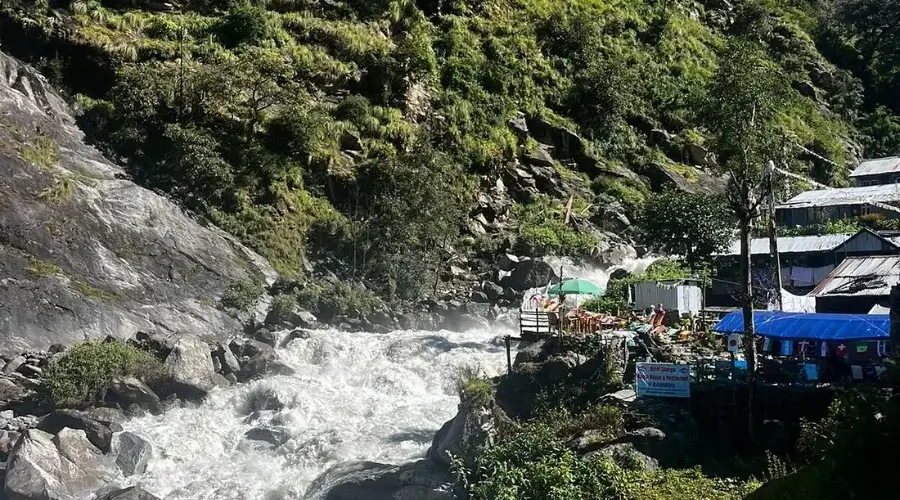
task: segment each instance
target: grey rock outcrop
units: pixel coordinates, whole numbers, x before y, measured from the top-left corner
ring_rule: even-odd
[[[214,377],[215,372],[208,344],[195,335],[183,335],[175,342],[172,351],[166,359],[165,365],[169,372],[173,392],[183,399],[202,399],[211,390],[215,387]]]
[[[56,436],[35,429],[29,430],[24,434],[8,459],[5,486],[5,492],[9,500],[70,500],[88,495],[106,484],[112,477],[112,471],[101,452],[89,442],[83,431],[65,428]]]
[[[85,338],[127,338],[139,331],[199,331],[221,338],[240,329],[240,319],[216,306],[232,282],[250,278],[271,284],[277,275],[266,261],[219,229],[199,223],[166,198],[124,179],[124,171],[86,144],[68,105],[33,68],[0,53],[0,193],[0,316],[7,318],[0,322],[0,353],[15,353],[30,347],[44,348],[55,343],[70,344]]]

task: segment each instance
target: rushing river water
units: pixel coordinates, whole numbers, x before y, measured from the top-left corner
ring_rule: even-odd
[[[309,339],[298,339],[279,351],[280,359],[296,371],[295,375],[270,377],[212,392],[202,404],[174,409],[160,415],[130,420],[124,427],[148,439],[154,446],[154,454],[145,474],[127,479],[129,484],[138,484],[165,500],[302,500],[311,482],[332,465],[350,461],[369,461],[400,464],[423,456],[440,426],[455,415],[458,399],[453,379],[459,368],[477,367],[491,377],[506,368],[502,336],[509,333],[498,328],[462,333],[445,332],[397,331],[387,334],[351,333],[328,330],[314,331]],[[559,259],[551,261],[555,268],[563,267],[564,278],[584,277],[605,285],[609,275],[605,270],[583,267]],[[244,433],[259,426],[279,429],[289,439],[277,449],[258,441],[247,440]],[[261,412],[251,419],[253,403],[274,392],[283,408]],[[653,259],[641,259],[623,263],[623,268],[640,273]]]
[[[454,384],[454,372],[461,367],[476,366],[493,376],[506,366],[501,331],[451,332],[399,331],[381,335],[324,330],[312,332],[311,338],[295,340],[279,352],[281,359],[297,371],[295,375],[272,377],[212,392],[203,405],[173,409],[162,415],[130,420],[124,427],[147,438],[156,448],[146,473],[130,481],[167,500],[253,500],[302,499],[309,483],[330,466],[344,461],[365,460],[398,464],[423,456],[440,426],[455,415],[458,400]],[[242,435],[262,422],[283,429],[291,436],[287,443],[276,450],[262,443],[246,440]],[[247,418],[251,401],[273,390],[285,409],[265,412],[256,423]]]

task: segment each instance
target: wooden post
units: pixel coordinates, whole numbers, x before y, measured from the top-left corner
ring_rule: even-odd
[[[889,304],[890,310],[890,334],[889,343],[891,356],[894,361],[900,361],[900,285],[896,285],[892,287]],[[893,394],[900,394],[900,380],[893,380]]]
[[[774,186],[775,167],[774,163],[770,160],[767,165],[768,180],[769,188],[768,204],[769,208],[769,224],[770,250],[775,271],[775,275],[777,310],[783,310],[783,300],[782,291],[783,287],[777,239],[777,230],[775,221]]]
[[[511,339],[509,335],[504,337],[506,352],[506,356],[508,368],[508,374],[512,372],[511,353]]]

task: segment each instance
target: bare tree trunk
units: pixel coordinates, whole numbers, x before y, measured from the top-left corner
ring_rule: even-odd
[[[755,332],[753,314],[752,268],[751,259],[751,218],[745,214],[740,216],[740,245],[741,249],[740,264],[742,295],[741,293],[744,330],[744,347],[748,373],[748,433],[751,440],[754,434],[753,423],[753,405],[756,382],[756,364],[757,358]]]

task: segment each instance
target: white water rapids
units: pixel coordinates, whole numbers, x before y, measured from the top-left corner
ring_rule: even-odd
[[[506,369],[502,335],[509,333],[497,327],[488,331],[454,332],[395,331],[388,334],[350,333],[333,330],[313,331],[309,339],[298,339],[278,351],[280,359],[297,372],[290,376],[272,376],[256,381],[213,391],[202,404],[173,409],[161,415],[132,419],[123,426],[152,442],[154,451],[146,473],[129,479],[123,485],[138,484],[163,500],[302,500],[311,482],[330,467],[343,462],[366,461],[400,464],[423,457],[439,427],[455,415],[458,401],[454,380],[457,369],[475,366],[491,377]],[[276,450],[263,443],[246,440],[243,435],[252,428],[271,425],[285,430],[291,438]],[[577,266],[568,261],[547,259],[558,270],[562,264],[564,278],[584,277],[605,286],[609,275],[606,270]],[[249,402],[273,390],[284,405],[283,410],[265,412],[257,423],[247,417]],[[622,267],[632,272],[641,272],[654,259],[641,259],[623,263]]]
[[[292,376],[276,376],[212,392],[202,405],[173,409],[160,416],[132,419],[124,427],[150,440],[155,450],[146,473],[129,481],[166,500],[255,500],[302,499],[308,485],[321,473],[336,463],[361,460],[400,464],[423,456],[440,426],[455,415],[458,400],[454,384],[454,374],[459,367],[477,366],[491,376],[506,368],[501,330],[463,333],[446,332],[398,331],[383,335],[322,330],[313,332],[310,339],[296,339],[278,355],[297,372]],[[286,408],[268,417],[290,432],[291,439],[276,451],[243,438],[243,434],[255,426],[245,418],[250,397],[273,389]]]

